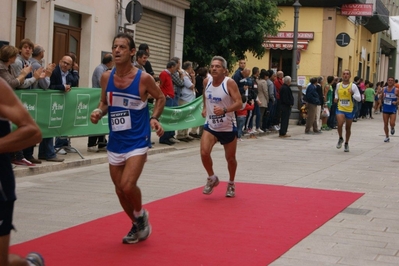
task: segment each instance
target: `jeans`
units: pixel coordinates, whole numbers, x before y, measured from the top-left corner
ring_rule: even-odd
[[[237,116],[237,132],[238,138],[241,138],[243,133],[243,128],[245,124],[246,118],[245,116]]]
[[[328,127],[333,128],[337,125],[336,116],[337,104],[335,103],[333,103],[330,108],[330,116],[328,118],[327,123]]]
[[[175,133],[175,131],[165,131],[163,135],[159,138],[159,142],[165,142],[169,140],[170,138],[174,137]],[[170,107],[177,106],[177,105],[174,99],[167,96],[166,99],[165,107]]]
[[[267,120],[265,128],[268,129],[272,126],[273,126],[273,121],[275,114],[276,104],[271,101],[270,100],[268,106],[269,114],[267,118]]]
[[[56,157],[56,155],[53,142],[53,138],[43,138],[39,146],[39,152],[38,157],[41,159],[45,158],[47,161],[47,159],[51,159]]]
[[[253,127],[253,119],[255,115],[255,121],[256,129],[260,128],[260,108],[257,102],[255,102],[254,109],[250,112],[248,112],[246,119],[250,121],[246,122],[246,125],[248,125],[248,128],[252,129]]]
[[[67,138],[66,137],[60,138],[61,137],[56,137],[55,144],[55,148],[61,148],[65,146],[69,146],[70,145]]]

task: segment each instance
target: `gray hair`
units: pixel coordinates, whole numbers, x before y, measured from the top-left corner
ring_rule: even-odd
[[[289,84],[291,81],[291,77],[289,76],[285,76],[283,79],[284,84]]]
[[[211,61],[211,62],[215,60],[221,61],[222,63],[222,67],[225,69],[227,69],[227,61],[221,56],[214,56]]]
[[[40,53],[44,51],[44,48],[42,46],[38,45],[36,45],[33,50],[32,55],[32,57],[38,57],[36,56],[40,55]]]
[[[187,61],[183,63],[182,68],[183,70],[187,70],[189,68],[193,66],[193,63],[189,61]]]
[[[317,82],[320,83],[325,79],[321,76],[320,75],[317,79]]]

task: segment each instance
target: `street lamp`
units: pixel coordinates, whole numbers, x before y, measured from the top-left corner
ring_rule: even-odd
[[[301,6],[301,5],[299,2],[299,0],[296,0],[294,4],[293,3],[294,11],[294,32],[293,47],[292,66],[292,82],[296,84],[295,85],[297,84],[297,61],[298,51],[297,53],[298,47],[297,49],[298,41],[298,28],[299,10]]]
[[[296,0],[294,4],[293,3],[294,11],[294,29],[293,50],[292,62],[291,83],[291,90],[293,94],[294,98],[294,102],[298,103],[292,107],[291,118],[298,118],[299,120],[300,113],[299,111],[301,103],[300,101],[301,95],[301,91],[299,91],[297,81],[297,68],[298,50],[297,46],[298,42],[298,27],[299,9],[301,5],[298,0]]]

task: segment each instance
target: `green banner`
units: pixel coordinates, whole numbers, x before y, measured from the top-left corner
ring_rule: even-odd
[[[100,99],[101,89],[91,88],[73,88],[70,92],[66,93],[53,90],[16,90],[15,92],[23,104],[40,128],[44,138],[59,136],[66,136],[71,137],[109,134],[108,117],[105,115],[97,125],[91,123],[90,118],[91,111],[97,108]],[[191,103],[182,106],[170,108],[166,106],[160,118],[160,121],[165,131],[171,131],[203,125],[205,120],[201,115],[202,109],[202,96]],[[149,104],[151,115],[153,106]]]

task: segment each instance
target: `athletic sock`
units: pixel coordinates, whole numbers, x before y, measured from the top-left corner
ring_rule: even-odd
[[[213,181],[216,181],[216,176],[214,175],[208,177]]]
[[[230,186],[231,185],[234,185],[234,181],[229,181]]]
[[[142,208],[139,212],[135,211],[133,213],[135,217],[138,217],[143,216],[144,211],[143,210]]]

